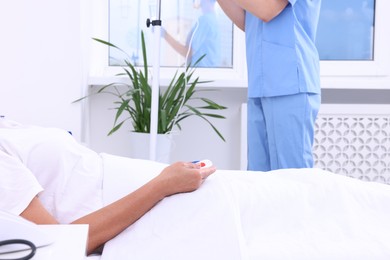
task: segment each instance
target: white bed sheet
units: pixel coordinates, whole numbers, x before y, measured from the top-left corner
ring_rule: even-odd
[[[286,169],[266,173],[219,170],[207,179],[203,186],[195,192],[176,195],[165,199],[132,226],[106,244],[101,260],[123,259],[144,260],[152,259],[195,260],[222,259],[226,260],[253,259],[295,259],[299,260],[332,259],[368,259],[373,260],[390,259],[390,186],[383,184],[366,182],[316,169]],[[103,155],[105,174],[104,187],[106,204],[135,189],[160,172],[164,164]]]

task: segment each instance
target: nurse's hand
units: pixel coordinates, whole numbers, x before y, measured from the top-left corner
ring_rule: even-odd
[[[201,168],[198,164],[186,162],[177,162],[167,167],[153,180],[158,186],[160,191],[164,197],[172,195],[177,193],[190,192],[195,190],[199,188],[205,180],[205,179],[216,171],[216,168],[213,166],[206,168]]]

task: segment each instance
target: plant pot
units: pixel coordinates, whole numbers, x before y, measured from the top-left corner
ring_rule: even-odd
[[[150,150],[150,134],[148,133],[131,132],[130,135],[131,144],[130,151],[130,157],[138,159],[150,159],[149,148]],[[157,134],[156,155],[156,161],[169,164],[170,162],[170,157],[172,146],[173,140],[171,135],[161,134]]]

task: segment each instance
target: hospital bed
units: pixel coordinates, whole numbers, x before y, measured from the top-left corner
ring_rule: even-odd
[[[88,256],[87,260],[97,260],[130,259],[134,260],[163,259],[207,260],[222,259],[226,260],[273,259],[311,260],[322,259],[368,259],[373,260],[390,259],[390,185],[366,180],[389,181],[389,136],[390,120],[388,116],[371,115],[367,117],[357,116],[351,119],[340,116],[335,119],[324,117],[316,136],[318,143],[317,152],[327,147],[318,134],[324,134],[327,140],[334,138],[343,153],[332,154],[335,143],[324,149],[324,155],[317,153],[319,163],[329,156],[331,163],[341,162],[348,153],[341,145],[345,138],[330,136],[334,133],[352,133],[352,140],[365,149],[373,144],[372,152],[364,154],[363,150],[345,146],[355,152],[346,160],[355,168],[339,172],[347,174],[337,174],[333,171],[326,171],[319,168],[307,169],[288,169],[269,172],[253,172],[242,170],[216,170],[196,192],[179,194],[165,198],[130,227],[107,243],[101,256]],[[103,194],[104,205],[108,204],[136,189],[158,174],[167,165],[155,162],[101,154],[104,169]],[[372,169],[382,169],[373,176],[384,177],[375,179],[369,174]],[[354,137],[353,133],[365,132],[365,137]],[[351,125],[346,131],[340,131],[339,126]],[[363,174],[355,175],[354,169],[362,169]],[[359,165],[359,159],[363,157],[364,165]],[[330,127],[328,133],[323,126]],[[357,121],[350,124],[348,120]]]
[[[208,178],[201,188],[195,192],[175,195],[165,199],[132,226],[107,243],[102,256],[89,256],[87,260],[126,259],[138,260],[155,259],[178,259],[195,260],[222,259],[226,260],[255,259],[290,259],[294,260],[337,259],[371,260],[390,259],[390,186],[382,183],[368,182],[316,168],[312,169],[290,169],[267,172],[251,172],[240,170],[219,170]],[[131,163],[119,157],[103,154],[105,172],[110,174],[104,181],[104,198],[106,205],[122,196],[130,190],[134,190],[156,174],[166,165],[143,160],[131,159]]]

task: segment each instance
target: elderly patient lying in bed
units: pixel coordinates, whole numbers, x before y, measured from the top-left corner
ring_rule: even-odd
[[[102,259],[309,259],[390,259],[390,187],[384,184],[364,182],[317,169],[285,169],[266,173],[217,170],[213,167],[201,168],[195,163],[179,162],[170,165],[103,154],[98,154],[77,143],[68,132],[58,129],[23,125],[3,119],[0,123],[0,197],[0,209],[19,215],[38,224],[57,223],[89,223],[88,254],[105,244]]]

